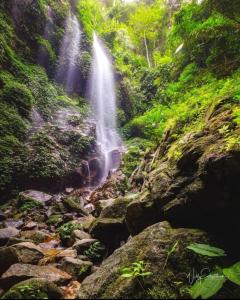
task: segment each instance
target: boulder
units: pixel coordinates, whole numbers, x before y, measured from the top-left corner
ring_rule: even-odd
[[[26,190],[28,191],[24,191],[19,194],[19,202],[22,204],[26,203],[24,202],[32,201],[40,203],[42,205],[46,205],[50,204],[53,197],[50,195],[43,192],[32,190]]]
[[[59,260],[60,260],[64,258],[76,258],[77,256],[77,251],[71,248],[67,249],[66,249],[62,251],[58,254],[57,253],[56,259]]]
[[[23,226],[22,230],[33,230],[37,228],[38,227],[38,223],[36,222],[29,222]]]
[[[59,288],[54,284],[46,280],[42,279],[31,279],[24,281],[17,284],[10,288],[10,290],[3,295],[2,299],[64,299],[64,296],[60,288]]]
[[[6,216],[0,209],[0,222],[6,220]]]
[[[30,242],[23,242],[12,246],[12,248],[16,249],[16,250],[18,257],[19,260],[17,261],[26,264],[37,264],[44,256],[44,255],[40,248],[34,244]]]
[[[8,270],[10,266],[14,264],[19,262],[19,260],[17,252],[15,248],[11,247],[3,247],[5,248],[0,248],[0,275],[1,275]]]
[[[76,212],[83,216],[87,216],[89,214],[85,211],[84,207],[81,206],[79,198],[76,196],[68,196],[64,198],[63,199],[63,203],[67,208],[68,209],[72,211]]]
[[[115,249],[119,247],[122,241],[126,241],[129,235],[129,233],[124,222],[123,218],[101,218],[99,217],[92,225],[90,230],[90,234],[95,238],[99,240],[104,244],[105,244],[111,254]]]
[[[73,239],[77,239],[81,240],[86,239],[91,239],[91,238],[90,234],[87,233],[81,230],[74,230],[72,234]]]
[[[59,285],[67,283],[71,280],[71,276],[63,271],[56,268],[52,266],[38,266],[27,264],[22,264],[18,263],[13,265],[1,276],[0,281],[0,287],[4,288],[5,289],[10,287],[22,281],[33,278],[38,278],[47,280],[49,282],[55,283]]]
[[[85,250],[87,250],[91,245],[97,241],[96,239],[83,239],[79,241],[78,241],[73,245],[73,249],[75,249],[76,250],[78,254],[83,254]]]
[[[0,229],[0,246],[2,246],[6,245],[6,244],[10,238],[15,237],[19,235],[19,230],[15,229],[17,228],[11,227],[6,227],[8,228]]]
[[[127,227],[131,235],[135,235],[142,231],[145,228],[161,220],[160,215],[161,214],[158,214],[155,203],[154,202],[151,197],[150,193],[148,191],[144,191],[144,192],[140,194],[127,206],[126,211],[126,221]]]
[[[117,250],[103,262],[99,269],[89,276],[83,281],[77,299],[143,299],[147,297],[158,299],[176,299],[190,297],[186,293],[190,285],[188,275],[192,272],[193,268],[199,273],[205,268],[211,269],[211,260],[205,257],[197,255],[186,248],[192,242],[209,243],[209,237],[205,232],[193,229],[172,229],[167,222],[161,222],[149,227],[129,240],[126,244]],[[132,266],[132,263],[144,261],[144,271],[153,273],[141,279],[121,277],[121,269]],[[175,246],[175,250],[169,255],[170,250]]]
[[[82,280],[87,276],[90,274],[93,264],[91,262],[73,258],[67,257],[61,261],[61,265],[58,267],[62,270],[66,272],[71,275],[74,279],[78,280]]]
[[[13,227],[18,229],[22,227],[24,223],[23,220],[19,219],[20,220],[11,219],[7,219],[4,223],[5,227]]]
[[[29,240],[31,240],[33,243],[38,244],[42,243],[51,237],[51,235],[45,232],[37,230],[28,230],[26,231],[22,231],[20,235],[23,238]]]

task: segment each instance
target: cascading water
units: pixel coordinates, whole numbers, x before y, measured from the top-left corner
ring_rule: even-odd
[[[90,82],[89,87],[89,95],[92,105],[96,121],[97,131],[97,141],[99,145],[101,154],[104,155],[101,180],[105,180],[111,170],[118,168],[120,161],[119,154],[119,150],[121,147],[121,140],[119,134],[117,133],[116,110],[116,99],[114,75],[111,58],[108,54],[107,50],[98,36],[94,32],[93,43],[93,57]]]
[[[81,38],[81,34],[82,34],[80,26],[76,16],[71,12],[66,20],[65,29],[65,33],[61,45],[60,54],[58,62],[58,67],[56,77],[56,81],[59,83],[64,84],[66,91],[70,93],[74,91],[74,88],[76,84],[77,76],[77,70],[78,66],[77,65],[80,54]]]

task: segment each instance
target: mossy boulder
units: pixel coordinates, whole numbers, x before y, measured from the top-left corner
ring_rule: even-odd
[[[194,254],[185,248],[191,243],[194,242],[208,243],[209,239],[208,235],[201,231],[193,229],[172,229],[167,222],[162,222],[149,227],[131,239],[123,246],[114,252],[111,256],[106,259],[97,271],[85,279],[82,284],[78,296],[81,299],[141,299],[154,297],[160,299],[170,298],[175,299],[183,298],[187,296],[185,291],[189,286],[188,274],[194,269],[200,272],[204,267],[211,268],[211,264],[208,259]],[[146,265],[146,270],[153,274],[142,279],[142,288],[137,279],[132,278],[128,279],[121,277],[121,269],[129,266],[133,263],[139,261],[144,261]],[[175,251],[168,258],[168,254],[176,242],[178,243]]]
[[[126,241],[129,235],[129,233],[124,222],[124,218],[103,218],[99,217],[91,226],[90,230],[90,234],[95,238],[101,241],[107,248],[110,253],[120,246],[121,242]]]
[[[46,280],[40,279],[31,279],[22,282],[13,286],[10,290],[3,295],[2,299],[63,299],[64,297],[62,291],[54,284]]]
[[[53,214],[55,215],[51,215],[48,219],[46,223],[46,224],[50,226],[52,225],[57,227],[61,224],[63,223],[63,216],[59,214]]]
[[[93,264],[92,263],[88,261],[84,261],[80,259],[71,258],[69,257],[65,257],[61,262],[60,268],[64,271],[73,276],[73,278],[77,279],[78,280],[83,280],[86,276],[90,274]]]
[[[77,212],[83,216],[86,216],[87,214],[87,213],[82,206],[81,206],[79,197],[75,196],[68,196],[64,198],[63,199],[63,203],[66,207],[68,210],[72,211]]]
[[[71,276],[65,272],[62,271],[52,266],[39,266],[27,264],[22,264],[18,263],[13,265],[4,273],[0,279],[0,286],[4,289],[10,288],[13,285],[25,280],[34,278],[45,279],[49,282],[55,283],[60,285],[63,284],[67,283],[71,280]]]
[[[144,192],[136,196],[134,200],[127,206],[125,216],[127,227],[131,235],[135,235],[142,231],[145,228],[155,223],[160,220],[160,217],[157,212],[155,204],[151,197],[150,193],[148,191],[144,191]]]

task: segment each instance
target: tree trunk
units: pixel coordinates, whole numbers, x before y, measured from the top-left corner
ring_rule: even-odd
[[[146,55],[148,63],[148,66],[151,67],[151,64],[149,55],[149,51],[147,43],[146,34],[144,30],[144,42],[146,51]]]

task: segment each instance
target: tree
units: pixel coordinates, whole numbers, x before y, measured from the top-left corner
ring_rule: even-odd
[[[162,1],[157,1],[152,5],[147,5],[141,4],[136,10],[130,17],[129,22],[129,26],[132,33],[132,37],[134,41],[140,52],[143,46],[144,46],[146,58],[148,62],[149,67],[151,67],[151,53],[156,44],[157,39],[161,31],[161,27],[163,18],[165,12],[165,8]]]

